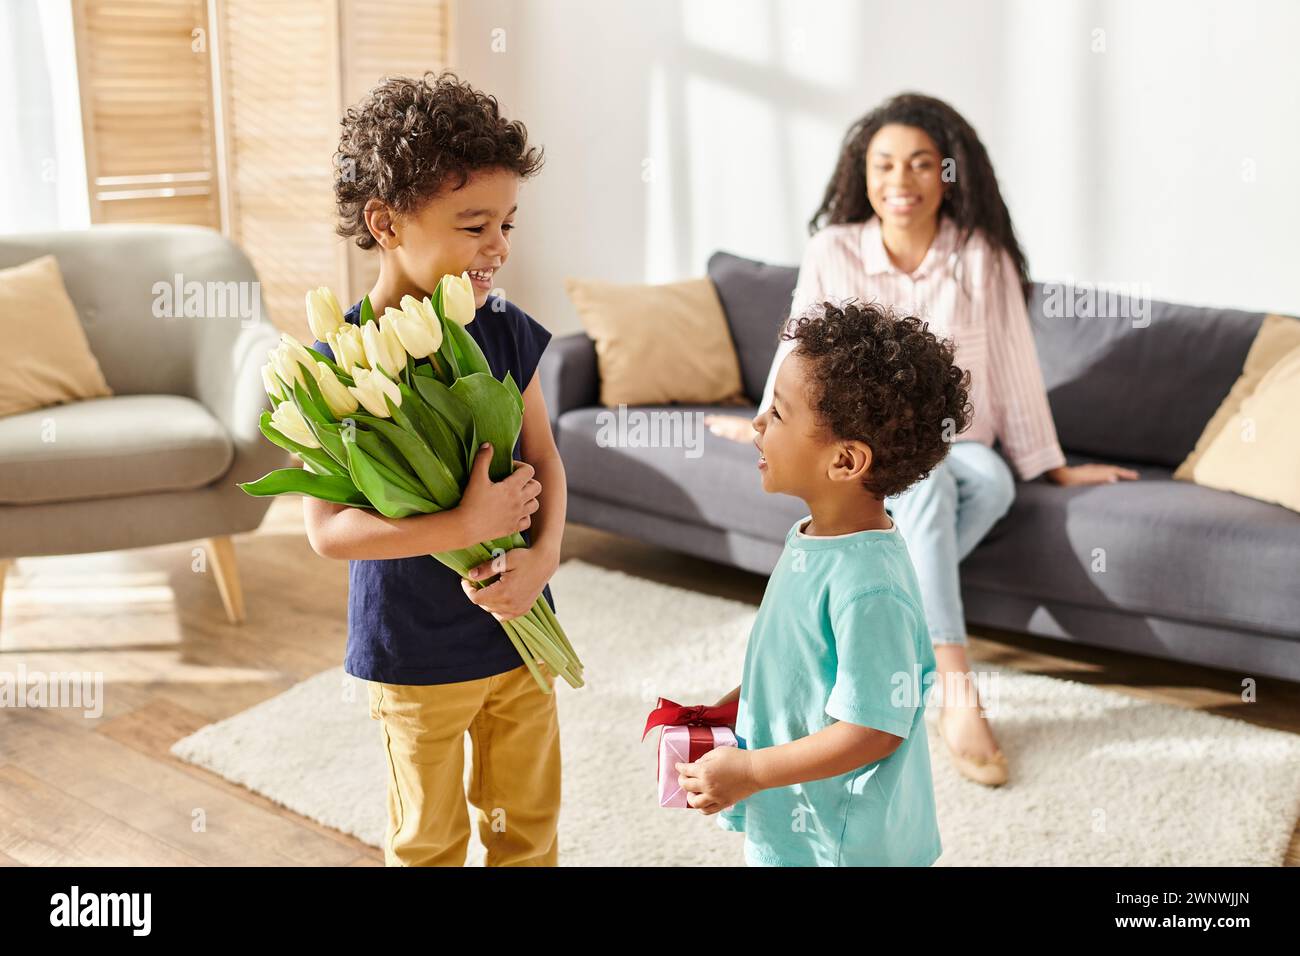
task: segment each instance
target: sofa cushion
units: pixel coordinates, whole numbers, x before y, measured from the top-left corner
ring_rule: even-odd
[[[1300,515],[1278,506],[1172,479],[1170,469],[1133,464],[1142,479],[1101,486],[1062,488],[1042,480],[1020,484],[1011,510],[961,567],[963,586],[1039,599],[1296,636],[1298,614],[1295,569],[1300,566]]]
[[[1061,284],[1035,284],[1028,311],[1059,440],[1065,449],[1083,454],[1175,467],[1189,454],[1205,426],[1236,380],[1265,315],[1237,310],[1198,307],[1154,301],[1144,304],[1123,296],[1111,302],[1099,294],[1091,304],[1072,286],[1074,297],[1061,295]]]
[[[1175,478],[1182,480],[1193,480],[1197,463],[1256,390],[1263,378],[1286,356],[1300,347],[1300,319],[1277,315],[1270,315],[1265,317],[1249,350],[1240,375],[1200,435],[1193,450],[1174,472]]]
[[[1193,469],[1195,483],[1231,492],[1280,505],[1300,514],[1300,420],[1296,414],[1300,407],[1300,346],[1269,371],[1209,445]]]
[[[598,360],[601,404],[614,409],[619,405],[700,404],[744,404],[738,360],[714,284],[707,277],[657,285],[637,284],[632,285],[568,278],[564,284],[589,337],[594,341]]]
[[[630,406],[624,412],[595,408],[579,408],[559,416],[557,437],[570,491],[628,507],[713,528],[737,531],[782,544],[791,525],[808,511],[797,497],[764,493],[757,468],[758,452],[752,444],[740,444],[714,435],[702,423],[703,414],[754,415],[756,407],[685,405],[670,408]],[[649,412],[666,418],[636,418]],[[633,430],[637,421],[643,422],[641,435]]]
[[[777,337],[782,324],[788,316],[799,270],[790,266],[771,265],[718,251],[708,261],[708,274],[717,289],[740,363],[744,392],[755,405],[761,401],[771,363],[777,349]]]
[[[233,444],[222,426],[201,404],[189,398],[166,395],[130,395],[84,401],[32,411],[0,419],[0,504],[27,504],[191,489],[208,485],[226,473],[233,459]]]

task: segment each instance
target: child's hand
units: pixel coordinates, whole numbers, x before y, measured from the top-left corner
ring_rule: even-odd
[[[515,462],[516,467],[512,474],[498,482],[493,482],[488,475],[493,452],[490,443],[484,443],[476,455],[463,495],[457,509],[463,511],[469,538],[475,543],[509,536],[530,526],[532,514],[540,508],[537,498],[541,490],[540,483],[533,478],[534,467],[525,462]]]
[[[499,621],[506,621],[527,614],[558,567],[558,556],[549,551],[530,548],[515,548],[497,556],[492,560],[469,570],[469,576],[475,581],[483,581],[495,574],[500,575],[496,582],[481,588],[463,578],[461,582],[463,589],[472,602],[490,612]]]
[[[679,773],[679,784],[687,793],[688,805],[706,814],[712,814],[731,806],[761,789],[754,778],[751,752],[736,747],[725,746],[713,749],[693,763],[677,762],[674,767]]]

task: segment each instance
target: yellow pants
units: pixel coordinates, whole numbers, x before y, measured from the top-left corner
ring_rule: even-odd
[[[558,860],[557,827],[561,794],[559,730],[555,694],[543,694],[525,665],[485,679],[434,685],[404,685],[369,682],[370,716],[381,721],[389,771],[384,859],[388,866],[462,866],[465,862],[470,832],[466,798],[476,809],[479,836],[486,849],[487,866],[555,866]],[[464,779],[464,733],[471,736],[472,762],[467,794]],[[553,688],[555,677],[545,665],[538,664]]]

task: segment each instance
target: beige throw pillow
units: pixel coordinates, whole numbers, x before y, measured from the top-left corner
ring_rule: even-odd
[[[60,403],[110,396],[111,391],[90,348],[74,306],[66,291],[55,256],[47,255],[21,265],[0,270],[0,341],[5,342],[6,368],[0,378],[0,417]]]
[[[1205,486],[1233,492],[1300,511],[1300,346],[1273,365],[1204,451],[1193,470],[1195,483]]]
[[[1270,314],[1264,320],[1248,353],[1240,376],[1204,429],[1193,450],[1173,474],[1175,479],[1192,481],[1194,470],[1199,459],[1237,412],[1242,404],[1255,390],[1265,374],[1285,356],[1300,345],[1300,319]]]
[[[565,286],[589,337],[594,340],[600,380],[600,401],[604,406],[672,404],[745,404],[739,362],[713,281],[703,278],[662,285],[625,285],[569,278]]]

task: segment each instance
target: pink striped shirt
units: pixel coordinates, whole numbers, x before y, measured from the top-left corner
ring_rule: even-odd
[[[1022,481],[1066,463],[1052,419],[1018,276],[1009,254],[994,251],[978,229],[961,250],[957,250],[958,229],[949,217],[943,216],[936,237],[919,267],[909,275],[896,268],[882,243],[879,219],[824,227],[808,241],[792,302],[792,317],[827,299],[837,303],[852,297],[863,303],[875,301],[924,319],[938,336],[953,339],[957,364],[971,372],[972,425],[958,437],[992,446],[996,439]],[[778,367],[795,343],[782,340],[770,370],[760,410],[769,406]]]

